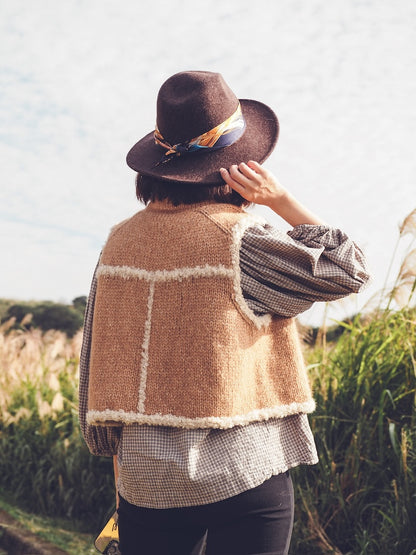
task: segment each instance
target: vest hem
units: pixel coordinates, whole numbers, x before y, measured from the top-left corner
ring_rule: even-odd
[[[256,421],[263,421],[272,418],[281,418],[301,413],[310,413],[314,411],[316,407],[314,399],[309,400],[301,403],[296,402],[286,405],[279,405],[274,407],[263,409],[257,409],[245,414],[240,415],[217,417],[200,417],[192,418],[167,414],[148,414],[107,409],[102,411],[96,410],[89,410],[86,418],[88,425],[103,426],[138,424],[184,428],[190,429],[201,428],[210,428],[227,429],[237,426],[244,426]]]

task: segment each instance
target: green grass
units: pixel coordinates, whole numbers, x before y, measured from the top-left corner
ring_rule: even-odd
[[[97,553],[93,545],[94,537],[90,534],[80,533],[69,521],[42,516],[35,515],[18,508],[12,504],[8,503],[2,498],[0,492],[0,508],[4,510],[19,522],[23,528],[35,534],[60,548],[68,552],[69,555],[91,555]],[[5,552],[0,549],[0,555]]]
[[[80,434],[77,412],[77,374],[80,334],[70,340],[61,332],[49,332],[42,334],[38,329],[25,332],[13,330],[0,335],[0,469],[0,488],[12,495],[15,503],[25,510],[45,515],[52,515],[74,521],[80,530],[94,532],[104,525],[114,503],[113,479],[111,475],[112,467],[110,459],[91,456]]]
[[[311,421],[320,459],[317,466],[309,469],[299,468],[294,473],[297,497],[297,518],[292,548],[294,553],[307,553],[378,554],[383,553],[408,555],[416,546],[416,478],[416,419],[415,402],[416,376],[415,372],[416,318],[415,310],[407,309],[395,312],[383,312],[364,323],[358,318],[346,327],[345,333],[324,352],[316,349],[310,354],[314,387],[318,408]]]

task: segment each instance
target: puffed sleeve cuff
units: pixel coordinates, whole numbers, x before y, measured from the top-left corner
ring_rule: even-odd
[[[293,239],[298,241],[307,247],[314,248],[323,248],[323,256],[330,261],[342,272],[349,276],[348,285],[351,292],[357,293],[363,290],[370,280],[370,273],[367,267],[366,259],[360,247],[353,241],[342,230],[325,225],[300,224],[287,233]]]
[[[117,454],[121,435],[122,427],[101,426],[103,427],[86,425],[83,431],[83,436],[91,454],[98,456],[111,457]]]
[[[293,317],[310,308],[314,302],[324,302],[336,300],[361,291],[368,282],[370,277],[365,258],[360,248],[341,230],[324,225],[301,224],[286,233],[268,224],[249,227],[242,237],[240,249],[240,261],[241,283],[243,294],[250,308],[257,313],[270,313],[285,317]]]

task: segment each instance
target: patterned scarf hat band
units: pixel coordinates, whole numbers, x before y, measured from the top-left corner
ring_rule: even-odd
[[[157,126],[154,133],[154,137],[155,143],[166,149],[164,157],[157,163],[155,167],[168,162],[174,158],[183,154],[204,150],[215,150],[229,146],[236,142],[243,134],[246,127],[246,123],[239,103],[237,109],[229,118],[212,129],[199,136],[187,141],[173,145],[164,139]]]

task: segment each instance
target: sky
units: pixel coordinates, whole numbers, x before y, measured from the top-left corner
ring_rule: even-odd
[[[265,165],[303,202],[331,225],[344,229],[366,252],[374,279],[367,291],[333,308],[334,318],[359,310],[383,285],[398,235],[398,225],[416,205],[416,159],[414,152],[416,141],[416,4],[409,0],[261,0],[255,3],[243,0],[193,2],[184,0],[178,3],[101,0],[36,0],[0,0],[0,38],[2,52],[0,70],[0,155],[2,182],[0,189],[0,298],[66,301],[88,293],[91,276],[101,248],[111,227],[140,209],[134,195],[134,174],[125,163],[126,153],[135,142],[154,128],[156,95],[163,81],[178,70],[199,69],[221,72],[239,98],[254,98],[271,106],[279,117],[281,128],[279,144]],[[266,208],[257,211],[285,230],[288,226]],[[404,246],[396,257],[392,274],[398,269]]]

